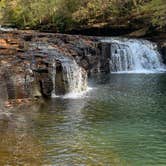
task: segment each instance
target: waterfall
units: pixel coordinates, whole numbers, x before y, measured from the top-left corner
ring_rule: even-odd
[[[75,59],[71,56],[67,56],[62,54],[57,51],[57,49],[50,45],[43,43],[32,43],[32,46],[38,49],[41,56],[46,58],[51,66],[50,71],[52,79],[53,87],[52,93],[52,97],[61,96],[65,94],[70,94],[75,95],[76,93],[76,96],[87,90],[87,72],[81,67],[76,63]]]
[[[110,43],[109,60],[110,58],[110,70],[113,72],[133,72],[137,73],[154,72],[160,72],[165,70],[165,67],[163,63],[162,64],[162,59],[160,54],[157,50],[157,45],[151,42],[146,40],[121,38],[110,38],[102,40],[103,43]]]
[[[55,97],[59,95],[66,94],[76,95],[86,90],[87,88],[87,74],[85,70],[84,72],[84,69],[80,67],[72,57],[68,57],[60,54],[57,54],[53,56],[52,67],[52,76],[53,86],[52,97]],[[61,66],[59,70],[58,66]],[[58,64],[56,66],[56,63],[60,63]],[[59,89],[61,90],[58,90]],[[61,93],[58,93],[59,92]]]
[[[52,97],[56,97],[56,93],[55,89],[56,87],[55,83],[56,75],[56,62],[55,58],[53,58],[52,67],[52,78],[53,86]]]
[[[86,90],[87,86],[87,75],[85,71],[79,66],[78,65],[75,61],[74,59],[70,60],[68,59],[67,61],[63,61],[62,63],[63,73],[63,80],[64,78],[65,82],[68,82],[68,91],[71,93],[79,93]]]

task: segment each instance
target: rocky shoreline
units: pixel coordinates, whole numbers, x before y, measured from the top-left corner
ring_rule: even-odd
[[[4,101],[16,99],[26,99],[46,97],[50,97],[53,87],[51,75],[52,69],[52,59],[50,59],[51,50],[59,54],[70,58],[74,58],[77,63],[81,66],[85,73],[89,74],[97,71],[99,53],[98,55],[97,41],[95,37],[76,36],[68,35],[45,33],[41,33],[33,31],[21,31],[16,30],[8,32],[2,31],[0,33],[0,90],[1,106]],[[57,70],[61,71],[61,62],[56,59],[56,66]],[[50,48],[48,51],[45,47]],[[9,103],[5,105],[10,105]]]
[[[59,55],[66,57],[73,58],[80,67],[82,68],[84,75],[100,72],[110,72],[109,67],[107,54],[100,55],[102,51],[110,51],[107,48],[108,43],[100,43],[100,37],[85,36],[79,35],[56,34],[50,33],[44,33],[33,31],[27,30],[29,31],[13,30],[15,31],[0,31],[0,97],[1,99],[0,104],[0,108],[8,99],[12,100],[16,100],[19,104],[18,99],[25,99],[31,101],[31,99],[35,99],[43,97],[50,97],[53,89],[52,76],[51,78],[52,66],[52,59],[50,59],[51,50]],[[166,39],[164,35],[160,37],[145,37],[148,39],[157,42],[158,45],[163,56],[164,62],[166,62]],[[62,63],[56,58],[56,70],[61,74]],[[62,88],[62,84],[66,84],[64,80],[60,77],[61,81],[57,87]],[[5,105],[10,107],[10,103]],[[44,48],[50,48],[49,50]],[[22,100],[21,103],[25,102]]]

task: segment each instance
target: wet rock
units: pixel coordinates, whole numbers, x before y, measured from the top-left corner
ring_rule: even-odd
[[[40,81],[39,80],[40,84],[41,92],[44,97],[51,97],[52,92],[53,88],[53,85],[51,77],[49,77],[45,76],[44,78],[44,75]]]
[[[86,84],[81,88],[86,87],[87,72],[89,74],[94,72],[98,72],[100,51],[97,45],[97,39],[94,37],[89,37],[74,35],[76,36],[69,35],[55,34],[43,33],[39,33],[32,31],[16,31],[11,32],[0,32],[0,76],[0,89],[3,94],[4,95],[0,94],[0,98],[4,101],[8,99],[36,98],[40,98],[42,96],[46,97],[50,97],[53,90],[52,69],[52,57],[56,56],[60,56],[69,57],[69,59],[73,59],[77,62],[78,66],[82,68],[83,74],[80,79],[83,79],[83,84]],[[56,87],[56,94],[62,94],[68,92],[69,84],[63,73],[61,61],[57,57],[56,62],[56,70],[57,70],[55,83]]]
[[[66,89],[68,89],[68,87],[64,79],[63,75],[62,66],[58,66],[60,67],[57,67],[56,77],[55,82],[55,94],[60,95],[64,95],[66,93]]]
[[[162,55],[163,61],[166,65],[166,42],[165,42],[161,44],[160,47],[160,51]]]
[[[131,33],[126,36],[133,37],[137,37],[137,38],[145,36],[148,32],[149,31],[149,27],[146,27],[142,28]]]
[[[102,42],[104,43],[100,43],[98,46],[100,50],[100,53],[101,55],[99,60],[100,64],[100,72],[102,72],[109,73],[110,71],[110,66],[109,61],[111,52],[110,47],[110,43],[106,43]]]

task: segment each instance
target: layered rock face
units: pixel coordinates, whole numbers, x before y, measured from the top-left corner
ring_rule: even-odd
[[[100,72],[104,72],[108,73],[111,71],[110,60],[110,55],[112,54],[111,45],[113,43],[107,42],[101,42],[101,38],[97,37],[88,37],[76,35],[71,35],[47,33],[41,33],[33,31],[20,31],[16,30],[7,32],[3,31],[0,32],[0,102],[0,108],[6,100],[11,99],[33,98],[48,97],[52,95],[63,95],[70,92],[79,92],[85,90],[87,86],[87,75],[94,73]],[[163,54],[163,58],[165,58],[165,46],[163,40],[161,44],[161,51]]]
[[[91,73],[97,72],[99,69],[99,57],[100,53],[98,47],[98,42],[96,38],[79,36],[75,36],[56,34],[39,33],[32,31],[13,31],[9,32],[0,32],[0,98],[2,99],[0,104],[4,101],[8,99],[36,98],[43,96],[46,97],[50,97],[56,88],[56,94],[64,94],[69,92],[73,87],[78,91],[85,90],[87,81],[87,75]],[[75,81],[76,78],[80,78]]]
[[[166,64],[166,42],[164,42],[163,44],[162,42],[161,48],[161,52],[163,56],[164,63]]]
[[[40,96],[39,91],[38,94],[34,94],[38,92],[33,89],[37,89],[33,75],[33,72],[30,67],[31,63],[27,55],[23,54],[26,48],[25,43],[20,39],[16,37],[14,38],[13,39],[12,34],[1,33],[0,46],[0,75],[1,73],[0,79],[1,83],[0,84],[1,88],[4,92],[5,93],[1,93],[1,98],[5,100],[7,98],[9,99],[26,98],[30,97],[34,95]]]
[[[163,59],[163,61],[166,65],[166,33],[162,32],[164,33],[157,33],[153,35],[145,37],[147,38],[147,39],[156,43],[157,43],[158,47]]]

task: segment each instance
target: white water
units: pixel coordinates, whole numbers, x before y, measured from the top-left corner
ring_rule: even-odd
[[[55,58],[57,59],[61,62],[62,68],[63,79],[66,84],[65,86],[67,86],[66,88],[68,92],[68,93],[63,96],[59,96],[61,97],[68,98],[77,98],[82,96],[86,92],[87,88],[87,73],[77,64],[73,58],[69,58],[64,56],[59,56],[61,57]],[[52,76],[53,86],[52,97],[59,97],[56,93],[56,87],[55,83],[56,77],[56,62],[54,58],[53,65],[53,71]]]
[[[85,89],[86,91],[87,85],[87,78],[86,74],[80,66],[79,67],[77,63],[76,63],[74,59],[72,60],[62,62],[63,72],[63,78],[67,80],[65,81],[68,81],[68,86],[69,86],[68,88],[70,93],[79,93],[84,91]]]
[[[52,97],[56,97],[73,98],[75,98],[80,97],[86,93],[88,89],[87,82],[87,75],[86,71],[79,66],[74,59],[74,58],[60,54],[53,46],[43,43],[32,43],[32,46],[34,46],[41,50],[42,50],[42,52],[47,54],[49,57],[52,63],[52,76],[53,86]],[[62,69],[63,79],[66,84],[67,87],[66,88],[68,92],[68,93],[63,96],[58,96],[58,94],[56,94],[56,61],[58,61],[61,63],[62,67]]]
[[[0,31],[8,32],[11,31],[18,30],[15,28],[5,28],[0,25]]]
[[[112,72],[129,73],[147,73],[162,72],[166,70],[165,66],[162,62],[161,56],[159,52],[157,50],[157,45],[149,41],[145,40],[134,39],[108,38],[101,41],[104,42],[111,43],[110,49],[110,68]]]
[[[56,63],[55,58],[53,58],[52,67],[52,78],[53,86],[52,97],[56,97],[55,86],[56,72]]]
[[[72,92],[68,93],[63,96],[62,97],[62,98],[67,99],[69,98],[76,99],[89,97],[87,96],[88,92],[89,92],[95,88],[89,87],[87,88],[85,88],[87,89],[83,91],[78,93],[76,92]]]

